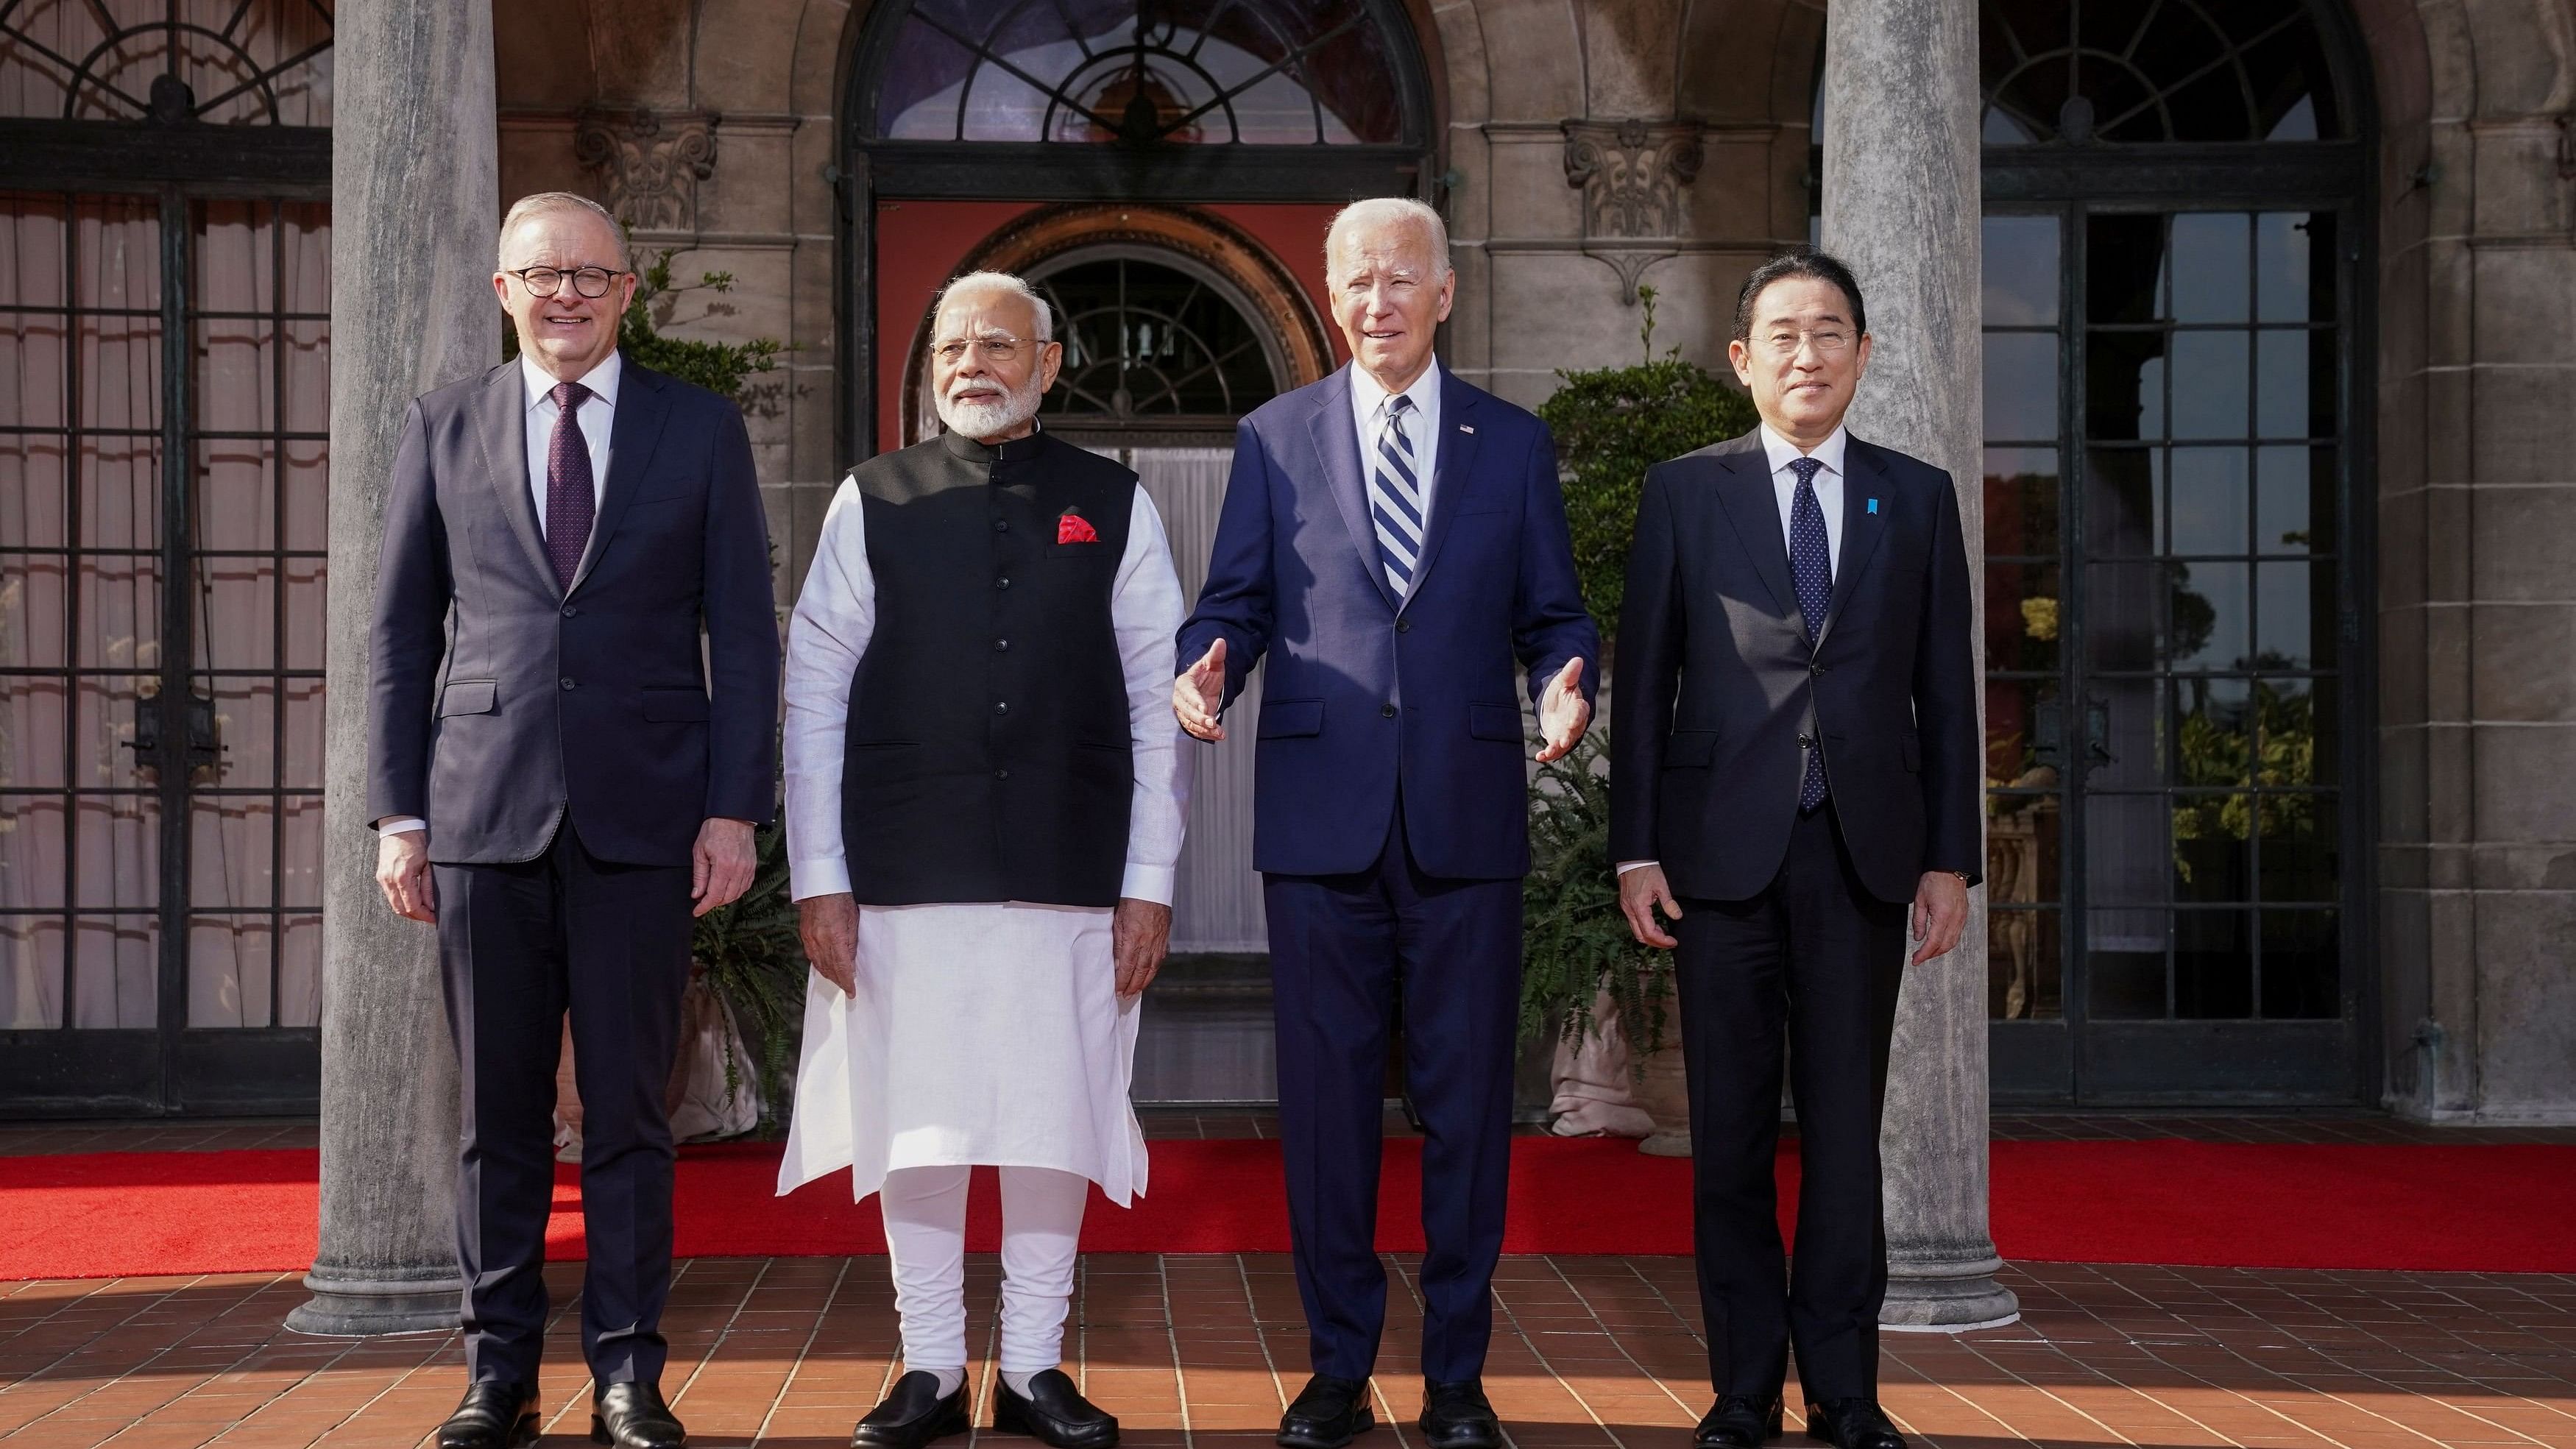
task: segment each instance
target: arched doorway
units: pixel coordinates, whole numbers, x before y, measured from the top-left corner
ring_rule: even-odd
[[[311,1111],[318,1092],[321,774],[330,232],[331,10],[311,0],[252,0],[212,7],[167,0],[32,0],[0,8],[0,1114]]]
[[[2368,71],[2345,16],[2326,0],[1991,0],[1983,7],[1988,715],[1993,1083],[1998,1098],[2101,1103],[2358,1100],[2366,1096],[2368,773],[2369,548],[2367,339],[2371,175]]]
[[[1325,324],[1321,244],[1332,211],[1361,195],[1433,195],[1439,144],[1430,67],[1402,0],[1009,0],[991,6],[903,0],[878,6],[857,37],[844,75],[843,455],[856,458],[929,435],[933,412],[922,393],[921,330],[938,287],[958,273],[983,267],[1027,275],[1053,304],[1068,361],[1043,415],[1046,426],[1133,465],[1163,516],[1185,593],[1200,586],[1239,416],[1279,393],[1320,378],[1341,360]],[[1174,964],[1140,1040],[1134,1093],[1145,1101],[1264,1101],[1274,1094],[1259,882],[1251,869],[1251,738],[1242,732],[1202,751],[1175,903]],[[1258,708],[1258,673],[1234,708],[1244,718]]]

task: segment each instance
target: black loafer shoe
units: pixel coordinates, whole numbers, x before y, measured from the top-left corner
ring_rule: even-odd
[[[685,1430],[669,1408],[656,1383],[631,1382],[611,1384],[595,1391],[590,1438],[595,1444],[614,1445],[618,1449],[681,1449],[688,1442]]]
[[[520,1449],[535,1442],[538,1436],[535,1389],[531,1385],[485,1380],[471,1385],[455,1410],[436,1432],[436,1449]]]
[[[1842,1449],[1906,1449],[1906,1443],[1874,1400],[1863,1398],[1845,1398],[1807,1406],[1807,1436]]]
[[[1109,1449],[1119,1441],[1119,1421],[1086,1400],[1071,1379],[1058,1368],[1032,1374],[1027,1397],[1013,1391],[1006,1379],[997,1384],[992,1425],[997,1433],[1026,1434],[1055,1449]]]
[[[1275,1442],[1284,1449],[1340,1449],[1375,1426],[1366,1380],[1352,1380],[1316,1373],[1283,1414]]]
[[[1783,1433],[1783,1401],[1776,1394],[1767,1400],[1745,1395],[1726,1395],[1719,1398],[1710,1412],[1699,1423],[1693,1437],[1695,1449],[1754,1449]]]
[[[971,1427],[967,1409],[967,1386],[962,1380],[956,1390],[944,1398],[938,1394],[938,1376],[926,1371],[910,1371],[901,1376],[880,1404],[859,1420],[850,1437],[854,1449],[918,1449],[940,1438],[967,1433]]]
[[[1480,1380],[1473,1379],[1444,1383],[1426,1383],[1425,1403],[1416,1423],[1431,1449],[1501,1449],[1501,1433],[1498,1420],[1482,1389]]]

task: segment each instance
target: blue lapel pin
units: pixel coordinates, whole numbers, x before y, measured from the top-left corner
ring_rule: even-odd
[[[1879,511],[1879,500],[1874,497],[1867,498],[1866,508],[1867,514],[1876,515]]]

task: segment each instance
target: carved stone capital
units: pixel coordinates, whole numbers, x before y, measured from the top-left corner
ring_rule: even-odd
[[[574,147],[577,163],[598,178],[601,198],[607,208],[637,231],[695,230],[697,218],[697,183],[711,176],[716,161],[718,113],[703,111],[665,113],[639,108],[629,112],[583,110],[575,118]]]
[[[1577,120],[1565,122],[1564,165],[1568,184],[1583,191],[1585,238],[1674,238],[1684,233],[1683,190],[1695,179],[1704,159],[1700,122],[1624,120]]]

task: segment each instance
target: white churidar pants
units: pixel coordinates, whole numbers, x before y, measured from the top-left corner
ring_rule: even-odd
[[[895,1169],[887,1173],[880,1194],[907,1370],[963,1370],[969,1361],[964,1283],[965,1223],[971,1167],[955,1165]],[[1058,1367],[1089,1183],[1085,1176],[1047,1168],[1002,1166],[998,1168],[1003,1212],[999,1371],[1006,1374],[1029,1374]]]

